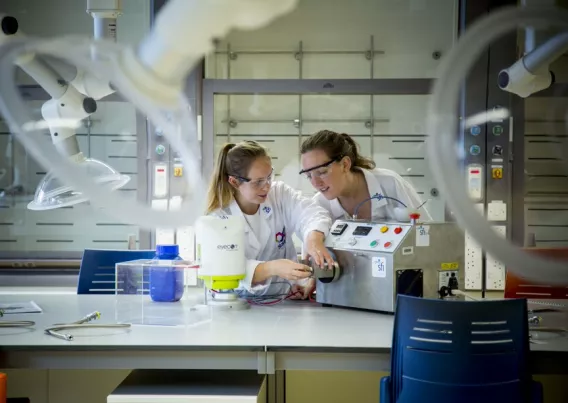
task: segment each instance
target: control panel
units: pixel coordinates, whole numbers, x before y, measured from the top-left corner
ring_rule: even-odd
[[[338,220],[334,223],[329,236],[326,240],[326,246],[332,248],[393,253],[395,252],[412,227],[409,223],[386,222],[382,223],[370,223]]]

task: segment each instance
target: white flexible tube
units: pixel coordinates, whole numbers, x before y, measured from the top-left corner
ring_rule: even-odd
[[[463,191],[463,176],[455,173],[461,170],[456,154],[455,128],[459,127],[456,111],[463,82],[473,64],[492,41],[520,26],[568,28],[568,10],[557,8],[553,10],[545,9],[503,8],[474,23],[464,34],[442,61],[436,76],[445,78],[435,82],[428,110],[428,129],[429,137],[427,143],[428,159],[437,184],[461,227],[465,229],[485,251],[501,262],[511,271],[527,279],[544,281],[555,284],[568,284],[568,263],[536,256],[525,251],[498,235],[471,202],[467,193]]]
[[[140,48],[141,61],[134,50],[108,41],[94,41],[85,38],[69,37],[43,41],[29,39],[8,41],[0,47],[0,112],[6,119],[15,136],[41,165],[52,172],[65,184],[86,196],[94,206],[105,208],[107,214],[122,222],[133,224],[145,229],[191,227],[204,210],[207,181],[201,176],[201,157],[196,125],[179,79],[190,70],[197,56],[203,57],[204,49],[209,49],[217,34],[226,32],[233,27],[253,29],[267,24],[280,15],[294,8],[298,0],[212,0],[205,2],[198,0],[170,0],[166,5],[148,38]],[[47,54],[60,58],[65,62],[90,72],[103,82],[107,82],[134,105],[156,127],[162,128],[166,139],[184,163],[189,192],[185,198],[181,209],[175,212],[163,212],[125,198],[118,192],[110,192],[103,187],[94,183],[85,171],[60,158],[46,141],[41,131],[33,127],[24,130],[25,125],[33,121],[12,79],[14,62],[27,53]],[[151,48],[158,45],[166,47],[169,63],[165,65]],[[94,50],[98,59],[92,60],[91,55]],[[221,13],[219,21],[215,13]]]

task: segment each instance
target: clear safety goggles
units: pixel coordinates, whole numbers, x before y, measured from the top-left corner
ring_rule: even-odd
[[[326,179],[332,171],[332,164],[341,160],[343,158],[341,157],[332,160],[323,164],[304,170],[300,171],[300,174],[310,181],[314,178],[321,179]]]
[[[272,168],[271,174],[265,178],[257,179],[252,179],[239,176],[235,175],[229,175],[238,179],[243,182],[248,184],[253,188],[257,189],[261,189],[267,185],[271,185],[273,178],[274,169]]]

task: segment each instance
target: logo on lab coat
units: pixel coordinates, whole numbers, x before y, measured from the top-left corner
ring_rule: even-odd
[[[280,249],[286,245],[286,230],[284,226],[281,232],[276,233],[275,240],[278,244],[278,248]]]
[[[264,206],[263,209],[264,213],[269,214],[270,214],[271,210],[271,207],[267,206]]]

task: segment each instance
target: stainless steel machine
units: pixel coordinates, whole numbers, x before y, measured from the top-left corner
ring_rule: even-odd
[[[337,220],[333,225],[330,236],[326,240],[326,246],[334,252],[338,265],[330,269],[314,269],[314,276],[317,280],[316,293],[316,301],[327,306],[337,306],[393,313],[395,309],[396,297],[400,294],[429,298],[451,297],[453,289],[463,291],[464,281],[464,233],[455,223],[428,223],[366,222],[358,220]]]

